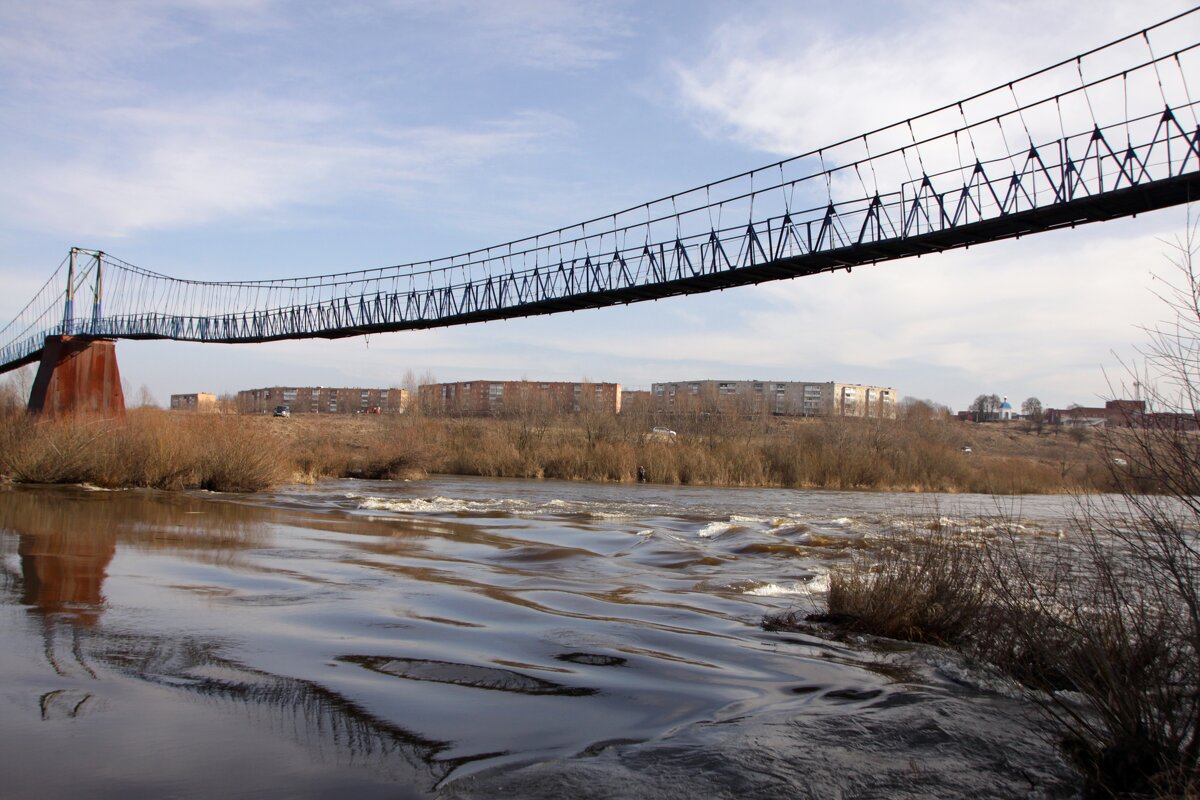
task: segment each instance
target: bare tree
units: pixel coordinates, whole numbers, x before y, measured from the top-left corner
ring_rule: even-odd
[[[1055,620],[1052,628],[1043,627],[1039,644],[1056,659],[1056,670],[1066,684],[1087,699],[1082,709],[1070,694],[1048,693],[1048,706],[1071,733],[1069,743],[1096,796],[1155,795],[1162,797],[1195,797],[1200,790],[1200,510],[1200,280],[1195,259],[1200,242],[1196,224],[1190,221],[1185,236],[1171,244],[1172,277],[1159,279],[1159,294],[1169,310],[1168,321],[1148,330],[1148,344],[1138,349],[1142,366],[1128,369],[1146,401],[1146,412],[1129,407],[1126,427],[1097,427],[1095,435],[1119,493],[1084,503],[1078,522],[1079,542],[1061,579],[1032,597]],[[1030,608],[1032,592],[1013,600],[1013,608]]]
[[[1021,404],[1021,412],[1026,422],[1028,430],[1034,430],[1040,435],[1043,429],[1044,417],[1044,410],[1041,401],[1036,397],[1029,397]]]
[[[992,420],[996,418],[1000,410],[1001,400],[999,396],[995,394],[982,394],[977,396],[968,409],[976,422]]]
[[[410,399],[412,408],[423,414],[432,414],[447,413],[452,410],[444,408],[437,399],[430,395],[421,393],[420,387],[433,385],[439,382],[435,374],[431,369],[426,369],[416,381],[416,396]]]
[[[157,408],[158,404],[156,399],[149,388],[147,384],[142,384],[138,391],[137,406],[143,408]]]
[[[0,413],[7,414],[14,413],[24,407],[28,400],[28,393],[22,391],[14,376],[8,376],[0,385]]]
[[[908,420],[945,419],[951,417],[950,408],[931,399],[923,399],[906,396],[897,405],[897,415],[900,420]]]

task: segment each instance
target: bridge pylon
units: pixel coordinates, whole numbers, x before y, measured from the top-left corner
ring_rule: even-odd
[[[52,418],[82,416],[124,419],[125,403],[116,356],[114,340],[85,338],[65,335],[46,336],[41,360],[28,403],[28,413]]]

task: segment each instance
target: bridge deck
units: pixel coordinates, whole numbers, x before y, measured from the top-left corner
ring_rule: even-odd
[[[667,282],[582,293],[496,309],[479,310],[438,319],[360,326],[302,334],[229,339],[214,338],[208,341],[227,343],[249,343],[302,338],[334,339],[369,334],[424,329],[601,308],[762,283],[917,256],[1128,216],[1178,205],[1200,198],[1200,172],[1166,179],[910,237],[817,252],[728,271],[701,274]],[[129,335],[126,339],[158,339],[170,337]]]

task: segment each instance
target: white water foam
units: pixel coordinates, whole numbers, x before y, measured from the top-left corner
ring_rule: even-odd
[[[747,524],[767,524],[772,522],[772,518],[759,516],[734,514],[730,516],[729,521],[734,523]]]
[[[427,497],[392,498],[346,494],[347,499],[357,501],[358,508],[365,510],[391,511],[401,513],[504,513],[527,516],[542,515],[561,515],[584,516],[599,520],[616,520],[636,518],[642,516],[635,511],[615,510],[596,504],[553,499],[542,502],[532,502],[511,498],[474,500],[441,496]]]
[[[828,594],[830,587],[830,577],[827,572],[815,576],[804,584],[807,592],[813,594]]]
[[[716,521],[706,524],[697,534],[703,538],[709,538],[718,536],[736,527],[732,522],[723,522]]]
[[[744,591],[743,594],[747,595],[764,597],[787,596],[806,594],[810,593],[809,584],[798,582],[791,582],[782,584],[774,583],[763,584]]]
[[[430,498],[410,498],[394,499],[374,497],[362,498],[358,505],[360,509],[390,511],[408,513],[440,513],[473,512],[482,513],[500,511],[517,511],[514,501],[472,501],[437,496]]]

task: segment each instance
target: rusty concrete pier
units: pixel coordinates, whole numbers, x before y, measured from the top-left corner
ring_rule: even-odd
[[[53,418],[85,415],[123,419],[125,415],[125,403],[113,340],[84,338],[64,335],[46,336],[41,360],[28,403],[28,412]]]

